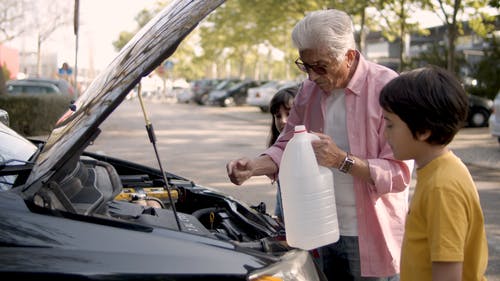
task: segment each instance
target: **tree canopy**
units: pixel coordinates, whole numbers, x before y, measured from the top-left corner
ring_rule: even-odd
[[[294,26],[308,11],[331,8],[343,10],[351,15],[357,31],[356,39],[361,52],[365,51],[365,37],[371,32],[380,32],[389,41],[400,40],[400,63],[402,67],[411,65],[408,60],[405,41],[409,33],[427,34],[425,30],[410,16],[418,10],[430,10],[438,14],[448,28],[447,55],[447,68],[454,70],[455,56],[448,53],[455,53],[454,47],[457,36],[462,30],[460,16],[469,16],[472,28],[481,36],[488,36],[492,31],[491,15],[481,12],[482,8],[498,6],[498,1],[486,0],[346,0],[341,1],[325,0],[232,0],[226,2],[209,16],[181,45],[171,59],[175,62],[175,72],[189,79],[204,77],[250,77],[258,79],[286,78],[290,79],[301,74],[292,63],[298,55],[291,42],[290,34]],[[129,40],[136,31],[123,31],[114,45],[118,50]],[[144,25],[153,13],[143,10],[137,16],[138,27]],[[160,2],[157,10],[167,3]]]

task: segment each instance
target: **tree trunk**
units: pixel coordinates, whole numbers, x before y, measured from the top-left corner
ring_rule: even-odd
[[[405,57],[406,49],[406,35],[405,37],[406,29],[405,31],[406,23],[406,16],[405,9],[404,4],[405,6],[405,1],[403,0],[401,2],[400,13],[399,18],[400,16],[400,42],[399,59],[400,61],[399,66],[399,70],[400,72],[404,70],[406,66],[406,55]]]
[[[41,62],[41,50],[42,40],[40,34],[39,34],[37,38],[37,65],[36,76],[39,77],[41,76],[41,71],[42,67]]]
[[[448,23],[448,47],[447,66],[447,70],[453,73],[455,73],[455,43],[457,36],[458,31],[457,22],[457,15],[460,8],[460,5],[462,0],[454,0],[453,14],[452,16],[451,23]]]
[[[6,93],[6,81],[7,79],[5,78],[3,68],[1,64],[0,67],[0,95],[5,95]]]
[[[447,66],[447,70],[454,73],[455,71],[455,46],[456,30],[456,26],[451,24],[448,28],[448,45]]]
[[[362,7],[360,17],[361,15],[360,28],[360,32],[358,33],[357,40],[356,40],[359,47],[359,50],[362,54],[366,55],[366,38],[365,27],[366,15],[365,8],[363,8]]]

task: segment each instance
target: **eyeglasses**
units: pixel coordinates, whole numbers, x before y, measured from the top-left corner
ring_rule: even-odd
[[[295,61],[296,66],[302,71],[306,73],[309,73],[310,70],[313,70],[316,74],[321,75],[323,75],[327,73],[327,66],[319,65],[319,63],[313,64],[308,64],[301,61],[298,57]]]

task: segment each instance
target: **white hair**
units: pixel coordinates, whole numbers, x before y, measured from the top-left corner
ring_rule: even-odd
[[[301,20],[296,24],[292,32],[292,38],[294,46],[300,51],[309,49],[316,50],[320,48],[328,48],[334,58],[340,61],[345,54],[350,49],[356,49],[356,45],[354,37],[354,30],[352,21],[348,14],[342,11],[333,9],[310,12]]]

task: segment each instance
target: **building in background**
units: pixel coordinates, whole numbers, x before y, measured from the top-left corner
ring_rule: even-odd
[[[484,55],[484,49],[490,44],[472,30],[467,22],[463,22],[463,34],[459,34],[456,41],[456,52],[464,57],[466,64],[460,65],[460,75],[463,77],[470,75],[471,69],[483,59]],[[370,32],[366,39],[366,50],[365,55],[369,60],[374,61],[395,70],[399,69],[399,60],[400,40],[399,38],[391,42],[387,41],[380,32]],[[430,34],[426,35],[410,34],[406,40],[407,57],[413,59],[424,53],[428,53],[436,46],[446,46],[447,34],[446,26],[441,25],[428,28]],[[496,16],[496,29],[495,33],[497,38],[500,38],[500,16]]]
[[[0,45],[0,65],[8,71],[9,75],[9,77],[4,77],[8,80],[9,79],[15,79],[17,76],[19,72],[20,63],[19,58],[19,54],[18,50],[4,45]]]

